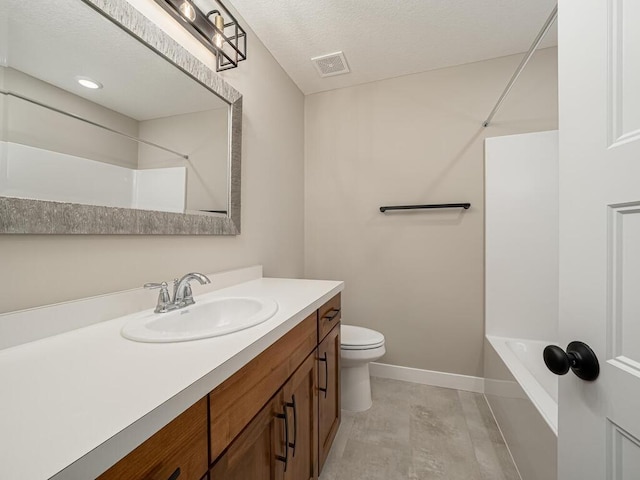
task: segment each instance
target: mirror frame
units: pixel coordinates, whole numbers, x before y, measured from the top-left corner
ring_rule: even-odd
[[[228,211],[226,217],[130,209],[5,197],[0,197],[0,234],[116,234],[161,235],[235,235],[240,233],[241,209],[241,148],[242,126],[242,95],[230,86],[220,77],[125,0],[78,0],[86,4],[121,28],[196,81],[230,104],[229,116],[230,122],[228,172],[229,192]]]

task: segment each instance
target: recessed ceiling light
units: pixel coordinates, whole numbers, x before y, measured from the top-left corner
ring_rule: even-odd
[[[80,76],[76,77],[77,82],[84,87],[91,89],[99,89],[103,88],[103,85],[99,82],[88,77],[87,77]]]

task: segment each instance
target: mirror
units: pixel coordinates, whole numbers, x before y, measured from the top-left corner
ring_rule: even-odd
[[[241,96],[125,1],[77,0],[39,1],[4,0],[0,5],[0,233],[237,234],[240,229],[240,176]]]

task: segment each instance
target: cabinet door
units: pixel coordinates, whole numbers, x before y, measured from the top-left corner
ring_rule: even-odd
[[[316,377],[316,355],[313,351],[296,371],[283,388],[285,406],[288,417],[289,439],[288,465],[284,476],[285,480],[307,480],[317,478],[318,432]]]
[[[321,471],[340,423],[341,414],[340,403],[340,324],[337,324],[329,333],[320,344],[317,351],[318,359],[318,408],[319,430],[319,472]]]
[[[283,476],[285,452],[284,437],[284,428],[285,428],[282,393],[280,392],[262,409],[237,438],[233,442],[211,469],[209,473],[211,480],[281,480]]]

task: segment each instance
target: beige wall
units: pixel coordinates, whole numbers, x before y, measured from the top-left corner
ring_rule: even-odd
[[[6,95],[0,93],[0,141],[6,141],[6,114],[7,116],[6,107]],[[2,67],[0,64],[0,90],[6,91],[5,82],[5,73],[6,67]],[[0,156],[3,154],[0,152]]]
[[[6,134],[3,139],[7,141],[90,159],[129,168],[137,168],[138,148],[137,142],[17,98],[9,96],[4,96],[6,104]],[[134,137],[138,137],[138,122],[131,118],[17,70],[0,66],[4,76],[4,88],[8,91],[14,92],[64,111],[69,112]]]
[[[242,159],[242,234],[236,237],[134,236],[42,236],[0,235],[0,312],[4,312],[136,287],[148,281],[167,280],[190,271],[216,271],[260,263],[264,265],[265,274],[271,276],[298,277],[303,274],[303,154],[303,127],[304,97],[252,32],[248,32],[249,59],[234,70],[221,75],[244,96]],[[187,47],[209,64],[215,63],[209,53],[187,34],[151,0],[129,0],[157,20]]]
[[[6,141],[6,106],[5,95],[0,94],[0,141]],[[3,154],[5,152],[0,152],[0,159]]]
[[[228,128],[229,109],[225,108],[214,109],[148,120],[139,122],[139,132],[140,138],[159,144],[176,151],[188,154],[190,159],[186,160],[170,153],[142,143],[139,144],[138,167],[142,169],[184,166],[187,170],[187,187],[186,210],[191,211],[214,210],[229,211],[228,172],[229,163]]]
[[[305,98],[305,275],[311,278],[331,278],[345,280],[343,322],[374,328],[385,334],[388,354],[381,361],[390,364],[469,375],[482,375],[483,321],[483,141],[485,137],[557,128],[557,49],[538,51],[517,84],[492,125],[486,129],[481,126],[522,57],[512,56],[311,95]],[[381,205],[471,202],[471,209],[380,214]]]

